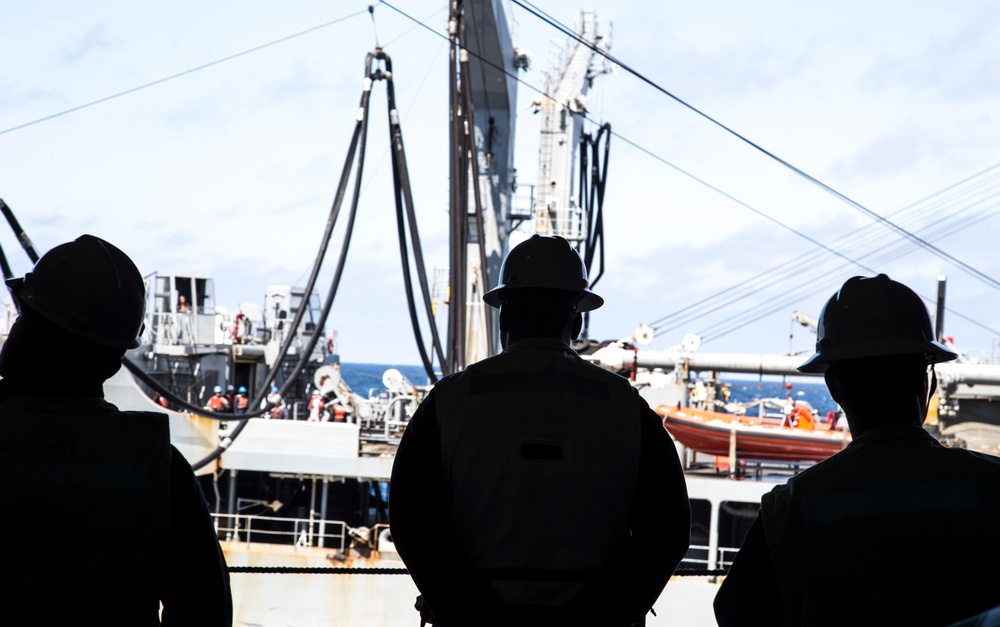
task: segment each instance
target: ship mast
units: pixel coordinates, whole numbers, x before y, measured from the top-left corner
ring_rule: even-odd
[[[446,372],[455,372],[494,353],[499,339],[495,313],[483,304],[482,295],[499,280],[499,267],[507,248],[513,176],[513,150],[516,97],[516,60],[502,4],[499,0],[452,0],[449,23],[450,45],[450,177],[451,181],[449,239],[450,248]]]

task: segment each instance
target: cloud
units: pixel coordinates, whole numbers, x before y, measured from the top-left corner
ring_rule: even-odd
[[[96,51],[104,49],[108,49],[112,47],[112,40],[108,37],[106,24],[102,21],[94,25],[81,37],[64,48],[61,56],[63,61],[74,64],[84,59]]]
[[[898,129],[875,138],[850,158],[842,160],[833,167],[834,174],[839,177],[852,178],[857,175],[872,176],[884,176],[903,171],[914,166],[919,160],[926,145],[919,135],[907,130]]]

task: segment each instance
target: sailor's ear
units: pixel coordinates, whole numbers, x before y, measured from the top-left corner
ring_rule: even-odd
[[[508,331],[510,323],[509,318],[509,313],[506,306],[501,305],[498,320],[499,329],[502,334]]]
[[[572,328],[571,339],[575,339],[579,337],[583,327],[583,313],[577,313],[574,318]]]

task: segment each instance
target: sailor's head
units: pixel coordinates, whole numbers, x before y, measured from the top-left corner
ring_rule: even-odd
[[[908,287],[881,274],[873,278],[851,277],[826,304],[818,321],[816,351],[798,370],[805,373],[823,373],[832,396],[844,409],[855,435],[872,426],[889,423],[918,424],[923,421],[937,383],[933,364],[957,359],[957,354],[935,341],[929,314],[919,296]]]
[[[216,396],[220,396],[222,393],[222,387],[218,385],[215,385],[213,389],[213,394]]]
[[[21,373],[34,368],[36,359],[31,354],[53,349],[60,351],[83,351],[92,367],[81,376],[106,379],[119,369],[125,351],[139,346],[145,312],[145,283],[136,266],[126,254],[105,240],[89,235],[83,235],[75,240],[58,246],[45,253],[26,276],[6,281],[20,315],[5,343],[0,375],[10,376],[10,367]]]
[[[599,308],[603,303],[603,299],[590,290],[586,267],[579,254],[562,237],[544,237],[536,234],[513,248],[505,258],[501,268],[500,283],[482,297],[488,305],[501,309],[499,322],[502,342],[505,347],[512,341],[530,337],[549,337],[570,339],[578,335],[582,326],[582,313]]]
[[[575,309],[579,312],[591,311],[603,306],[603,299],[590,290],[586,267],[578,252],[572,248],[566,239],[556,236],[541,236],[537,234],[511,249],[501,265],[501,276],[499,284],[483,296],[483,300],[492,307],[499,308],[507,301],[518,298],[521,291],[533,298],[547,298],[550,292],[564,292],[575,301]]]
[[[908,287],[890,279],[885,273],[874,277],[854,277],[845,282],[841,289],[830,298],[822,310],[817,327],[816,352],[797,369],[805,373],[823,373],[834,363],[865,358],[897,357],[910,358],[930,364],[957,359],[957,354],[935,341],[929,314],[919,296]]]
[[[27,308],[65,330],[104,346],[125,349],[139,347],[145,312],[145,286],[142,276],[130,258],[122,251],[105,240],[89,235],[83,235],[74,241],[59,245],[44,254],[25,277],[7,280],[7,284],[20,311]]]

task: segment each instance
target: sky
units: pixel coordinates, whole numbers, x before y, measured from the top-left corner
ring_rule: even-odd
[[[992,2],[687,2],[591,1],[586,6],[548,0],[536,4],[562,23],[573,26],[581,8],[594,8],[616,58],[658,86],[878,215],[888,216],[938,249],[924,250],[623,69],[596,78],[588,99],[590,118],[613,126],[605,211],[608,266],[596,289],[607,301],[591,318],[591,338],[629,337],[641,322],[658,328],[651,349],[669,349],[689,333],[701,335],[703,352],[809,352],[816,338],[789,318],[795,309],[816,317],[826,299],[850,276],[884,272],[933,300],[939,274],[949,277],[945,330],[971,358],[995,361],[1000,291],[988,278],[1000,278],[995,192],[1000,143],[1000,6]],[[428,271],[447,266],[447,47],[444,39],[383,4],[374,4],[374,24],[365,1],[74,2],[0,3],[0,192],[40,252],[87,232],[108,239],[130,254],[144,273],[197,272],[215,277],[217,303],[234,311],[243,302],[262,304],[267,284],[304,284],[318,247],[350,139],[361,92],[365,54],[379,42],[393,58],[395,85]],[[347,362],[419,364],[408,320],[396,247],[383,87],[376,85],[359,216],[341,287],[327,327],[337,330],[340,355]],[[566,37],[506,0],[516,46],[532,52],[532,66],[519,78],[538,89]],[[529,113],[536,91],[520,85],[515,162],[522,191],[535,180],[540,116]],[[391,4],[442,34],[447,26],[447,2],[397,0]],[[0,229],[0,241],[17,275],[31,268],[8,229]],[[335,256],[330,257],[319,280],[324,296]],[[189,71],[247,50],[236,58]],[[343,227],[334,232],[335,255]]]

